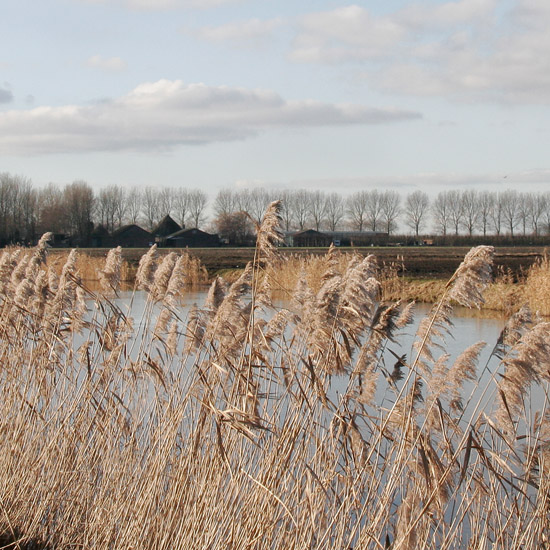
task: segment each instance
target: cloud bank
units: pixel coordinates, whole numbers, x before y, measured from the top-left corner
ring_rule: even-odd
[[[302,18],[289,57],[296,62],[319,63],[360,63],[364,68],[364,76],[375,86],[382,90],[404,94],[453,97],[471,101],[493,101],[546,104],[550,102],[550,57],[542,54],[550,49],[550,35],[547,30],[550,22],[550,4],[543,0],[516,0],[510,4],[500,3],[496,0],[460,0],[439,4],[417,3],[386,15],[374,15],[365,8],[354,5],[329,11],[310,14]]]
[[[273,38],[274,31],[285,23],[283,18],[277,18],[266,20],[261,20],[257,18],[215,26],[205,26],[191,33],[199,38],[214,43],[228,43],[237,47],[242,47],[262,45],[266,43]],[[187,32],[184,28],[184,32]]]
[[[325,126],[379,124],[411,120],[421,118],[421,113],[391,108],[371,108],[359,105],[325,103],[312,100],[286,100],[276,93],[268,90],[251,90],[224,86],[214,87],[201,84],[186,84],[181,81],[161,80],[157,82],[141,84],[125,96],[91,105],[81,106],[72,105],[57,107],[43,106],[28,110],[15,110],[0,112],[0,153],[31,154],[106,151],[168,150],[185,145],[200,145],[223,141],[244,140],[266,130],[276,128],[307,128]]]

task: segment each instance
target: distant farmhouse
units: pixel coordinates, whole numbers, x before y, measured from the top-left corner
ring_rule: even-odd
[[[335,246],[362,246],[383,245],[387,243],[388,239],[388,233],[375,231],[324,231],[322,232],[311,229],[297,232],[287,232],[284,239],[287,246],[302,247],[326,247],[332,244]]]
[[[288,246],[303,247],[327,247],[332,243],[332,239],[330,235],[311,229],[310,229],[288,235]]]
[[[217,234],[208,233],[197,228],[183,228],[167,214],[150,232],[135,224],[125,225],[110,233],[101,225],[96,226],[91,234],[90,244],[94,247],[103,248],[112,248],[118,246],[125,248],[147,248],[156,243],[159,247],[178,248],[194,248],[217,247],[224,245]],[[323,248],[332,245],[346,247],[360,247],[378,245],[386,245],[388,241],[388,234],[384,232],[362,231],[319,231],[311,229],[300,231],[288,232],[284,233],[284,245],[294,247],[316,247]],[[74,245],[70,237],[62,234],[56,234],[52,240],[55,247],[65,247]],[[422,244],[433,244],[426,242]]]
[[[140,247],[138,248],[150,247],[154,242],[154,235],[135,224],[129,224],[121,227],[113,232],[110,236],[107,243],[100,245],[106,247],[113,247],[120,246],[125,248]]]
[[[220,240],[217,234],[211,234],[195,228],[186,229],[182,227],[168,215],[159,222],[151,232],[147,231],[136,224],[125,225],[110,234],[101,224],[95,228],[92,234],[92,247],[106,247],[110,248],[118,246],[125,248],[147,248],[155,244],[161,247],[183,248],[190,247],[216,247],[221,245]],[[68,246],[67,240],[64,235],[57,235],[54,246]]]
[[[189,247],[189,248],[216,247],[220,246],[220,240],[217,234],[211,234],[203,231],[197,228],[192,228],[188,229],[183,229],[165,237],[163,242],[163,246],[170,247],[184,248]]]

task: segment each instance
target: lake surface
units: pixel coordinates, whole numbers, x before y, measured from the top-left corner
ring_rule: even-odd
[[[495,317],[488,316],[486,311],[482,312],[461,307],[455,308],[449,335],[445,338],[444,349],[449,355],[448,366],[452,365],[455,359],[468,347],[481,341],[487,344],[480,354],[478,364],[478,374],[480,378],[489,376],[498,368],[499,360],[493,356],[488,364],[488,360],[506,321],[495,312]],[[412,347],[420,321],[429,313],[431,305],[427,304],[416,304],[413,323],[403,329],[396,337],[396,343],[388,343],[388,347],[399,356],[404,355],[409,362],[415,357]],[[121,293],[120,297],[115,301],[122,311],[134,318],[134,327],[137,327],[144,318],[151,316],[147,304],[147,295],[143,292],[133,293],[129,291]],[[195,303],[199,308],[203,305],[207,295],[207,291],[203,290],[185,292],[178,315],[185,325],[190,307]],[[391,371],[396,360],[394,355],[389,350],[382,355],[382,362],[386,364],[386,369]],[[338,393],[343,393],[345,389],[344,376],[340,382],[336,376],[333,383],[333,390]],[[283,308],[286,304],[280,300],[276,305]],[[159,307],[153,309],[153,316],[158,315]],[[154,327],[154,317],[149,326]]]

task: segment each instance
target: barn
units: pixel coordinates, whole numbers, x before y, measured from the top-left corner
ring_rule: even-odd
[[[150,247],[154,242],[154,235],[135,224],[130,224],[121,227],[113,232],[111,235],[109,244],[105,244],[103,245],[112,247],[121,246],[127,248],[139,248]]]
[[[301,247],[327,247],[332,243],[332,239],[330,235],[311,229],[291,234],[289,241],[290,246]]]
[[[155,242],[162,246],[166,237],[184,229],[169,215],[166,215],[157,225],[151,232],[155,238]]]
[[[216,247],[220,245],[220,241],[218,235],[205,232],[197,228],[192,228],[188,229],[182,229],[164,238],[164,246],[178,248],[191,248]]]

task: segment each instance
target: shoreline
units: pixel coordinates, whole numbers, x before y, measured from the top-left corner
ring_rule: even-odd
[[[345,262],[354,252],[363,255],[374,254],[380,269],[381,301],[415,301],[421,303],[434,303],[442,296],[446,283],[460,264],[470,247],[366,247],[362,248],[339,248],[334,250],[341,261]],[[546,280],[546,270],[550,271],[545,247],[502,247],[495,250],[493,273],[494,280],[486,290],[483,310],[509,315],[519,310],[525,303],[529,303],[533,311],[539,311],[544,315],[550,315],[550,304],[546,304],[546,294],[550,294],[550,288]],[[248,262],[253,259],[254,248],[188,249],[160,248],[157,253],[161,256],[174,252],[179,254],[187,252],[194,265],[189,275],[190,284],[195,287],[208,285],[219,275],[230,283],[236,280]],[[280,248],[283,261],[276,275],[281,282],[281,288],[291,289],[295,286],[301,266],[307,266],[309,280],[317,278],[325,268],[324,264],[328,248]],[[79,254],[85,258],[80,267],[83,280],[90,282],[94,280],[109,249],[80,249]],[[126,263],[125,282],[131,287],[141,257],[148,249],[122,249],[122,256]],[[51,261],[61,264],[68,249],[49,249]],[[539,279],[535,286],[528,284],[529,276],[536,271]]]

